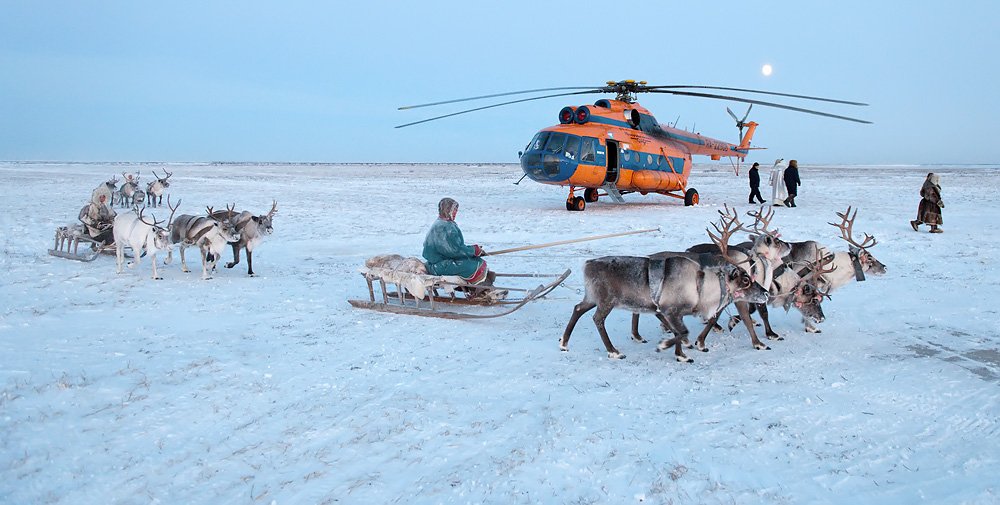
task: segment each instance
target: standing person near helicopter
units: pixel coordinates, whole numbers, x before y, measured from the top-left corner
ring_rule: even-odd
[[[797,188],[801,184],[798,171],[797,160],[790,160],[788,166],[784,171],[783,178],[788,196],[784,203],[788,207],[796,207],[795,198],[797,195]]]
[[[749,181],[750,187],[749,204],[755,204],[755,197],[762,204],[766,202],[761,195],[759,186],[760,184],[759,163],[754,162],[749,172]]]
[[[457,201],[450,198],[443,198],[438,205],[439,216],[426,235],[422,254],[426,261],[428,273],[435,275],[447,275],[458,276],[470,284],[479,284],[486,281],[486,285],[492,285],[495,274],[489,271],[487,264],[481,257],[487,254],[478,244],[466,245],[461,231],[455,221],[459,206]]]
[[[787,198],[787,194],[785,190],[783,176],[785,168],[783,162],[783,158],[778,158],[774,163],[769,175],[769,184],[772,190],[772,199],[773,205],[779,206],[784,204],[784,200]]]

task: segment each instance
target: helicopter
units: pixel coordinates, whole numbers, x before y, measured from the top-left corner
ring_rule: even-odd
[[[752,150],[751,141],[759,123],[747,120],[754,104],[866,124],[871,121],[753,99],[687,90],[718,90],[779,96],[866,107],[866,103],[810,96],[729,87],[685,85],[650,86],[645,81],[609,81],[600,87],[562,87],[517,91],[400,107],[403,110],[512,95],[556,91],[579,90],[515,100],[470,109],[395,126],[401,128],[475,111],[534,100],[585,94],[615,94],[614,99],[600,98],[591,105],[565,106],[558,113],[559,124],[545,128],[538,132],[519,154],[520,164],[525,176],[539,183],[569,187],[566,210],[583,211],[586,205],[606,196],[619,203],[625,202],[621,195],[636,192],[642,194],[655,193],[683,200],[685,206],[698,205],[700,196],[696,189],[687,185],[694,155],[707,156],[714,160],[729,158],[738,166]],[[638,103],[635,96],[640,93],[659,93],[736,101],[750,104],[742,119],[726,107],[739,130],[738,145],[667,125],[661,125],[649,110]]]

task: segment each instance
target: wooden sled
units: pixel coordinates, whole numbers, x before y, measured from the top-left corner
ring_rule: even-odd
[[[87,262],[93,261],[101,254],[116,255],[116,247],[114,243],[106,244],[93,240],[84,230],[82,226],[77,224],[59,227],[55,230],[54,247],[48,250],[49,255],[78,261]],[[130,259],[134,257],[130,247],[126,246],[125,257]]]
[[[347,300],[353,307],[393,313],[452,319],[486,319],[504,316],[514,312],[530,302],[545,296],[562,283],[572,272],[568,269],[559,275],[536,274],[496,274],[497,278],[555,278],[555,280],[531,289],[517,287],[472,285],[461,281],[453,277],[420,276],[425,280],[423,298],[414,297],[410,291],[396,284],[396,291],[388,291],[389,283],[375,271],[368,270],[361,273],[366,279],[370,300]],[[442,310],[442,307],[471,307],[494,307],[498,309],[487,313],[463,312]],[[506,294],[513,293],[523,293],[523,297],[503,298],[492,296],[490,292]],[[485,295],[470,296],[471,292],[480,292],[485,289],[489,291]],[[375,283],[379,285],[379,296],[376,295]]]
[[[115,248],[114,243],[106,245],[94,240],[88,236],[81,225],[70,225],[60,227],[56,229],[53,248],[48,250],[48,254],[59,257],[78,261],[89,262],[93,261],[103,252],[114,254]]]

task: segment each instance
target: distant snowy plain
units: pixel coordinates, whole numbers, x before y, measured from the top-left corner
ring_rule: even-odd
[[[664,196],[627,195],[627,206],[601,201],[578,213],[564,210],[565,190],[523,181],[517,165],[172,165],[0,163],[0,503],[243,504],[418,503],[720,503],[959,503],[1000,503],[1000,274],[1000,241],[993,222],[1000,213],[1000,168],[993,166],[815,166],[801,159],[803,184],[796,209],[777,208],[774,223],[788,240],[815,239],[841,251],[846,246],[829,222],[850,205],[859,209],[854,232],[873,234],[880,243],[871,250],[888,268],[887,275],[848,285],[827,302],[822,334],[805,334],[796,314],[772,309],[772,323],[785,340],[770,342],[771,351],[753,351],[745,328],[709,336],[710,353],[688,351],[695,364],[677,364],[670,353],[654,352],[661,332],[652,316],[641,320],[647,345],[629,341],[629,313],[614,311],[606,325],[627,360],[609,361],[589,314],[578,323],[568,352],[559,352],[558,340],[582,291],[581,264],[589,258],[613,254],[641,255],[699,244],[724,203],[746,212],[747,183],[726,165],[698,164],[689,183],[701,192],[701,205],[691,208]],[[110,255],[85,264],[47,255],[55,227],[72,222],[93,188],[116,173],[172,170],[170,193],[185,214],[234,202],[240,208],[263,214],[276,199],[275,231],[254,254],[256,278],[247,278],[245,262],[206,281],[174,264],[159,268],[164,280],[151,281],[149,262],[118,275]],[[658,226],[661,231],[487,258],[499,272],[574,272],[560,289],[511,315],[487,321],[455,321],[393,315],[351,308],[346,299],[368,297],[358,269],[369,255],[392,253],[419,256],[424,233],[436,217],[436,202],[445,195],[460,201],[458,220],[467,240],[491,250]],[[910,227],[927,171],[942,173],[945,234],[915,233]]]

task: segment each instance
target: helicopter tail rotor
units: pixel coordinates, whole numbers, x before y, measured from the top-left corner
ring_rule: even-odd
[[[737,128],[738,126],[739,132],[738,143],[742,143],[743,139],[743,130],[746,125],[746,121],[752,108],[753,104],[751,103],[742,119],[737,118],[737,117],[729,107],[726,108],[727,111],[736,123]]]

